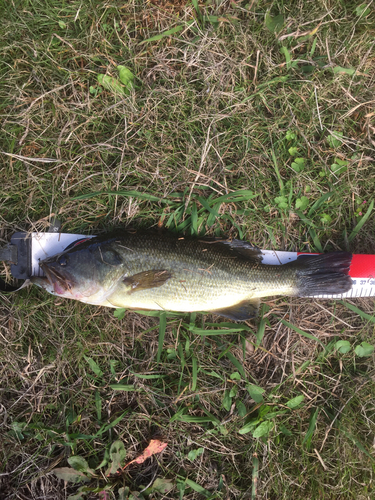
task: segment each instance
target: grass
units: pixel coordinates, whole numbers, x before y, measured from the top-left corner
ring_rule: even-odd
[[[348,250],[359,253],[375,253],[373,199],[374,187],[374,34],[373,5],[356,2],[324,2],[128,1],[1,1],[0,74],[1,133],[0,238],[4,244],[15,230],[47,230],[54,215],[60,219],[66,232],[93,233],[120,226],[153,227],[159,223],[178,232],[240,236],[263,248],[286,250]],[[339,302],[288,298],[267,300],[258,321],[236,324],[215,316],[125,313],[120,319],[111,310],[57,299],[37,289],[25,289],[15,295],[3,296],[0,305],[0,498],[8,499],[124,498],[219,499],[281,498],[370,499],[374,495],[374,356],[362,346],[374,344],[373,298]],[[117,452],[122,465],[138,456],[154,437],[169,443],[164,451],[141,464],[133,464],[121,475],[106,476]],[[98,73],[118,78],[117,65],[127,66],[134,75],[134,88],[128,95],[107,90],[97,82]],[[85,483],[63,482],[52,470],[84,463],[93,469]],[[168,479],[173,489],[162,494],[154,480]]]

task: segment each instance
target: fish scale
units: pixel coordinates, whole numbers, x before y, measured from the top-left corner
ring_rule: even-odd
[[[136,309],[165,310],[187,312],[198,311],[215,312],[231,319],[244,320],[254,316],[259,306],[259,298],[275,295],[292,295],[307,296],[319,293],[343,293],[351,289],[351,280],[348,274],[352,257],[350,253],[340,252],[306,257],[281,266],[261,264],[261,252],[247,243],[237,240],[204,239],[180,237],[167,232],[139,231],[127,231],[93,238],[77,244],[61,253],[43,260],[40,264],[46,278],[32,278],[33,282],[54,294],[92,304]]]
[[[291,270],[278,268],[276,274],[274,266],[264,266],[258,262],[258,252],[250,250],[248,259],[229,246],[197,240],[179,239],[156,235],[150,244],[148,235],[136,234],[127,238],[126,246],[131,250],[127,250],[115,242],[113,246],[126,262],[128,273],[133,274],[145,272],[149,269],[164,269],[171,272],[172,277],[161,287],[139,291],[135,294],[128,294],[128,287],[120,284],[118,288],[107,300],[111,303],[123,307],[134,307],[134,301],[137,300],[137,307],[159,309],[187,311],[196,310],[215,310],[227,307],[244,300],[260,297],[275,289],[275,293],[292,293],[295,286],[295,279]]]

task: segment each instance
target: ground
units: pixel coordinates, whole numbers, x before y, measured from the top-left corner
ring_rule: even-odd
[[[375,28],[373,3],[329,1],[195,1],[1,0],[0,55],[0,152],[0,244],[7,243],[14,231],[47,231],[56,216],[65,232],[94,234],[120,227],[164,228],[184,234],[202,234],[243,238],[264,249],[320,251],[347,250],[356,253],[375,253],[375,221],[373,215],[375,128]],[[0,297],[0,498],[5,499],[251,499],[371,499],[374,494],[374,299],[340,301],[274,297],[264,301],[258,319],[238,324],[213,315],[126,312],[116,318],[112,310],[54,297],[33,287]],[[140,455],[153,438],[168,444],[166,448],[140,464],[134,463],[119,474],[109,473]],[[60,468],[76,469],[77,483]],[[2,266],[0,274],[10,280],[9,267]],[[131,71],[119,75],[118,64]]]

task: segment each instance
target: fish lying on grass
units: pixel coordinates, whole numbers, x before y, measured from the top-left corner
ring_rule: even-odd
[[[338,294],[350,291],[352,279],[348,276],[352,255],[344,251],[305,257],[284,265],[262,265],[260,250],[241,240],[192,239],[161,232],[125,231],[83,240],[68,248],[64,252],[41,261],[40,265],[45,274],[43,278],[34,277],[31,281],[53,294],[87,303],[118,308],[188,312],[198,311],[211,312],[236,320],[246,320],[256,315],[260,298],[275,295],[299,296],[303,297],[321,294]]]

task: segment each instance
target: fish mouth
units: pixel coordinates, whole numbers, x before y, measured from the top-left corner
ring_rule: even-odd
[[[68,279],[60,274],[55,268],[51,268],[48,264],[41,262],[40,266],[54,291],[58,295],[63,295],[67,292],[70,292],[72,288],[72,285]]]

